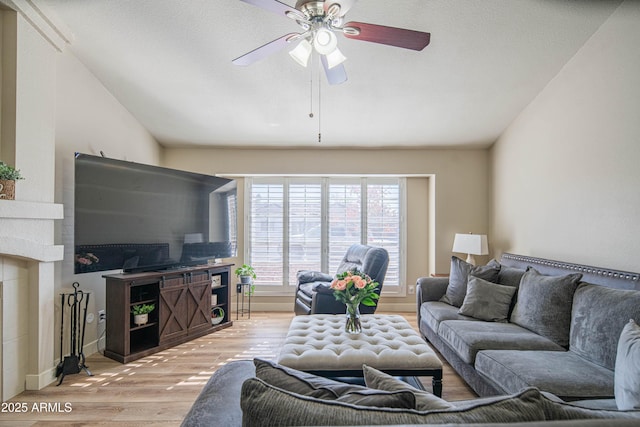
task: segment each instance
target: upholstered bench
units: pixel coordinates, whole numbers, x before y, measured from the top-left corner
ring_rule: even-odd
[[[434,394],[442,396],[442,362],[431,348],[401,315],[362,315],[362,332],[358,334],[349,334],[344,331],[345,315],[321,315],[298,316],[293,319],[278,359],[278,363],[298,370],[328,377],[363,377],[362,365],[365,364],[394,376],[431,376]]]

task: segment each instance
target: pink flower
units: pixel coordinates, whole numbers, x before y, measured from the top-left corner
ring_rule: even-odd
[[[332,289],[341,291],[346,289],[347,283],[345,280],[342,280],[334,279],[330,286]]]
[[[351,279],[354,285],[357,289],[361,289],[365,288],[367,284],[366,280],[359,276],[353,276]]]

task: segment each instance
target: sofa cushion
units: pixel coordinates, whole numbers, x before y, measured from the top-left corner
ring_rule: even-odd
[[[364,407],[332,400],[324,400],[288,392],[268,384],[258,378],[250,378],[243,383],[242,388],[241,406],[243,411],[243,426],[278,426],[367,425],[471,423],[488,423],[538,421],[544,420],[544,412],[540,392],[536,389],[529,389],[512,396],[506,396],[502,399],[488,404],[472,405],[463,409],[454,408],[449,410],[421,411],[408,409]]]
[[[420,390],[397,378],[371,367],[363,365],[363,373],[366,386],[373,389],[388,391],[408,391],[412,392],[415,398],[415,409],[422,411],[440,409],[449,409],[455,406],[429,392],[424,390]]]
[[[415,396],[408,390],[396,390],[392,392],[377,390],[354,384],[338,381],[289,368],[270,361],[256,358],[254,361],[256,376],[267,383],[287,391],[302,395],[323,399],[334,400],[366,406],[376,406],[411,409],[415,409]]]
[[[531,330],[550,339],[563,347],[569,347],[569,333],[571,322],[571,312],[574,293],[583,274],[577,273],[561,276],[547,276],[543,275],[533,268],[529,268],[522,278],[518,292],[518,298],[511,317],[511,322]]]
[[[470,275],[468,280],[467,291],[464,301],[458,312],[458,313],[478,319],[489,321],[503,322],[507,321],[512,300],[516,291],[516,287],[500,285],[490,282],[474,276]]]
[[[304,395],[328,399],[334,399],[351,392],[364,390],[367,388],[362,386],[333,380],[320,376],[318,376],[277,364],[271,361],[254,358],[255,372],[255,376],[272,385],[289,391]]]
[[[528,387],[535,387],[554,394],[564,399],[597,398],[614,398],[614,372],[597,365],[569,351],[520,351],[486,350],[477,353],[475,364],[476,371],[485,378],[499,390],[505,393],[510,393]]]
[[[640,425],[640,410],[628,411],[597,409],[587,408],[569,403],[552,400],[543,395],[541,397],[545,410],[545,416],[547,420],[558,420],[556,421],[567,420],[594,419],[628,419],[637,420]]]
[[[615,379],[614,384],[616,405],[621,410],[640,409],[640,328],[632,318],[623,329],[618,343],[615,370]]]
[[[490,349],[495,350],[537,350],[564,351],[564,349],[548,339],[515,324],[477,321],[449,320],[441,323],[438,331],[440,338],[452,348],[463,361],[470,364],[474,363],[478,351]]]
[[[497,283],[503,285],[508,286],[512,286],[518,289],[525,270],[507,266],[501,265],[500,270],[498,274]]]
[[[408,390],[386,391],[367,388],[363,390],[355,390],[344,394],[338,397],[336,401],[362,406],[390,408],[413,409],[416,407],[416,399],[414,394]]]
[[[602,286],[583,283],[577,288],[574,299],[571,324],[570,349],[586,359],[609,369],[614,370],[615,364],[618,340],[622,330],[631,318],[640,321],[640,291],[615,289]]]
[[[420,308],[421,319],[421,323],[425,323],[429,328],[435,332],[438,332],[439,328],[441,322],[447,320],[474,320],[473,318],[459,314],[458,312],[458,308],[444,302],[434,301],[429,301],[422,304]]]
[[[460,307],[464,300],[467,290],[468,276],[471,274],[477,277],[493,282],[497,280],[498,274],[500,269],[500,265],[497,261],[491,260],[486,266],[474,266],[464,261],[454,255],[451,259],[451,263],[449,281],[446,292],[441,301],[445,302],[456,307]]]

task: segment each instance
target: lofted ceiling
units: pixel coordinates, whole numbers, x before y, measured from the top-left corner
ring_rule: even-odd
[[[70,35],[69,48],[162,145],[174,147],[195,146],[308,147],[488,147],[574,55],[620,4],[621,0],[359,0],[346,15],[346,19],[429,32],[432,42],[420,52],[339,37],[338,46],[348,59],[344,64],[349,81],[331,87],[315,65],[303,69],[283,50],[246,68],[233,65],[231,60],[283,35],[300,30],[295,22],[238,0],[29,0],[49,19]],[[281,0],[292,7],[296,0]]]

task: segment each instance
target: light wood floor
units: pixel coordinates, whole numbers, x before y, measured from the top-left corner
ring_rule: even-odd
[[[87,357],[87,364],[94,376],[90,377],[83,373],[67,376],[58,388],[53,384],[39,391],[27,391],[4,403],[0,415],[0,426],[141,426],[145,425],[162,426],[178,426],[208,379],[217,368],[232,360],[260,357],[275,360],[294,314],[290,313],[251,313],[251,320],[246,318],[235,321],[231,327],[153,355],[124,365],[107,358],[98,353]],[[449,366],[445,364],[443,386],[443,397],[448,400],[463,400],[476,396]],[[401,313],[416,328],[416,313]],[[15,409],[18,404],[26,408],[26,413],[8,413],[3,410]],[[430,378],[424,378],[425,389],[430,390]]]

